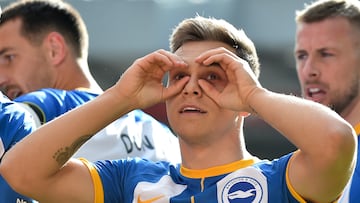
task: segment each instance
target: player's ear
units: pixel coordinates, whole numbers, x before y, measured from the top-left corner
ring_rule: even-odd
[[[67,45],[66,47],[66,42],[64,38],[60,33],[56,32],[51,32],[45,37],[44,42],[44,44],[47,52],[47,56],[50,60],[53,65],[55,65],[59,64],[64,60],[67,53],[69,51]]]

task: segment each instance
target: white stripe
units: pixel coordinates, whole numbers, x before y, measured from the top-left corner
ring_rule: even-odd
[[[18,104],[19,104],[24,108],[31,114],[36,126],[36,128],[40,127],[41,125],[40,119],[39,118],[35,111],[28,105],[24,103],[18,102]]]

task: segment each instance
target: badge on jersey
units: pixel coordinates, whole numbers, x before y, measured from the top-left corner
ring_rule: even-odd
[[[259,171],[255,169],[250,167],[251,168],[247,168],[241,169],[230,174],[217,183],[217,187],[218,191],[217,190],[218,198],[219,202],[226,203],[267,203],[268,199],[267,194],[268,194],[266,177]]]

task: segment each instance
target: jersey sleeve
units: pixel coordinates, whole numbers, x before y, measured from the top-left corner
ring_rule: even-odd
[[[34,119],[30,113],[26,111],[23,107],[16,103],[9,100],[1,94],[0,95],[0,153],[0,157],[2,157],[4,153],[20,140],[29,134],[36,129],[36,127]]]
[[[47,88],[25,94],[14,99],[14,101],[24,103],[31,107],[37,115],[42,125],[43,124],[54,119],[55,118],[83,104],[96,97],[98,95],[89,92],[77,90],[73,90],[69,91],[57,89]]]
[[[92,181],[94,185],[94,190],[95,198],[94,203],[103,203],[104,201],[104,195],[102,183],[99,174],[93,164],[85,159],[81,158],[80,159],[83,163],[88,169],[90,173],[92,180]]]

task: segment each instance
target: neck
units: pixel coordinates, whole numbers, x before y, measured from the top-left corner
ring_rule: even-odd
[[[87,63],[78,63],[76,64],[66,64],[67,68],[59,68],[59,72],[58,72],[56,81],[53,87],[59,89],[68,90],[72,90],[80,88],[84,88],[89,89],[89,91],[96,93],[102,93],[103,91],[91,74],[88,67]]]
[[[232,138],[230,139],[222,137],[218,140],[214,142],[208,143],[202,145],[198,145],[188,144],[180,138],[179,139],[182,152],[182,165],[189,169],[205,169],[222,165],[228,164],[239,160],[248,159],[252,157],[246,149],[244,140],[242,134],[240,135],[232,136]]]
[[[341,116],[353,126],[354,126],[360,123],[360,101],[358,102],[357,102],[353,105],[349,105],[345,110],[340,113]]]

